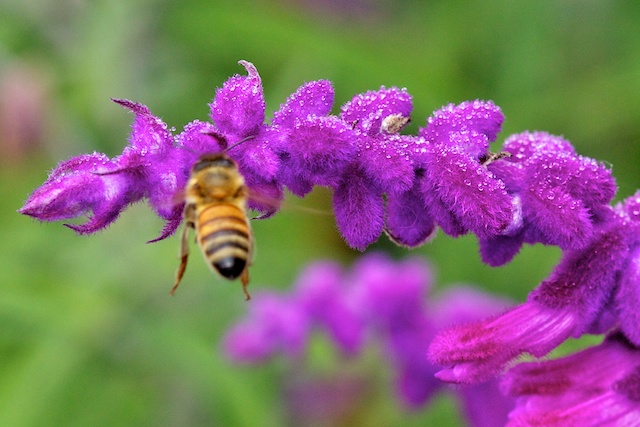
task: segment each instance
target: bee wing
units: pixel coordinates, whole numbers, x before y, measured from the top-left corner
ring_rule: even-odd
[[[287,211],[294,211],[317,215],[331,215],[331,212],[324,209],[315,208],[289,203],[271,196],[253,191],[250,190],[249,199],[249,207],[262,213],[261,214],[250,219],[259,220],[269,218],[278,212],[283,205]]]
[[[248,204],[249,208],[260,212],[259,216],[250,219],[265,219],[274,215],[280,208],[282,201],[279,199],[273,196],[255,191],[250,189],[249,191]]]
[[[185,200],[186,193],[184,188],[180,189],[179,189],[173,194],[172,199],[173,205],[176,206],[183,204]]]

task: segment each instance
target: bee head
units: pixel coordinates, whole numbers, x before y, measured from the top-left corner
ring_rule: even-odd
[[[229,157],[223,153],[210,153],[208,154],[203,154],[194,165],[192,169],[193,173],[206,169],[213,167],[232,168],[236,168],[237,166],[235,162]]]

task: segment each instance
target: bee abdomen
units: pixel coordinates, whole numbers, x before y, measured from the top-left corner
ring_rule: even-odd
[[[199,243],[205,257],[210,265],[224,277],[230,279],[234,279],[241,275],[247,266],[251,245],[249,224],[243,211],[234,205],[228,204],[222,204],[208,207],[199,214],[198,221],[198,235]]]

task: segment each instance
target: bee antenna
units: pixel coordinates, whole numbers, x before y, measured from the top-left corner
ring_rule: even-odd
[[[188,147],[184,146],[179,146],[175,148],[179,149],[184,150],[189,152],[193,154],[199,154],[196,151]]]
[[[254,138],[254,136],[252,135],[250,135],[229,146],[224,150],[226,152],[239,145],[245,142]]]

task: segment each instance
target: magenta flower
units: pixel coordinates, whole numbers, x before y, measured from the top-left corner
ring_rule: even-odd
[[[472,324],[460,325],[442,332],[434,339],[429,350],[430,358],[436,363],[448,366],[437,375],[445,381],[468,383],[488,378],[500,372],[508,362],[525,352],[539,357],[546,354],[569,337],[578,337],[586,333],[600,334],[617,325],[635,345],[639,345],[637,316],[638,268],[638,254],[640,250],[640,228],[639,193],[617,206],[610,214],[609,222],[595,230],[590,243],[582,249],[567,251],[557,268],[529,297],[529,301],[497,317],[486,319]]]
[[[636,425],[640,419],[640,348],[629,343],[621,334],[613,333],[600,345],[560,359],[548,361],[524,363],[516,366],[508,372],[503,381],[503,388],[511,395],[518,398],[516,407],[509,415],[507,426],[545,426],[549,427],[574,426],[629,426]]]
[[[280,173],[281,182],[299,197],[303,197],[311,191],[314,185],[332,186],[354,157],[356,149],[350,128],[335,116],[329,116],[334,99],[334,93],[330,82],[322,80],[307,83],[293,93],[274,115],[272,122],[273,127],[278,130],[280,137],[277,148],[283,163]]]

